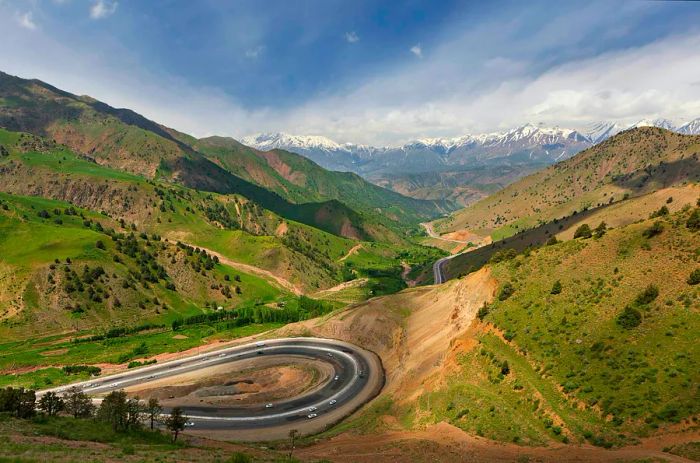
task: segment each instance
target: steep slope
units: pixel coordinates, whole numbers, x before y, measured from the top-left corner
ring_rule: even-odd
[[[0,126],[15,131],[24,131],[46,137],[94,160],[98,163],[150,178],[161,178],[179,183],[192,188],[221,193],[237,193],[286,218],[303,222],[330,232],[357,239],[398,240],[398,235],[386,226],[401,231],[406,223],[421,221],[413,219],[413,214],[433,217],[441,211],[432,203],[409,200],[398,195],[389,196],[379,207],[387,205],[391,209],[384,217],[399,216],[402,222],[376,223],[373,218],[359,213],[348,204],[339,202],[335,197],[318,196],[318,200],[299,205],[280,188],[274,193],[259,185],[243,178],[212,161],[191,146],[196,139],[153,122],[129,110],[113,108],[89,97],[73,95],[36,80],[26,80],[0,73]],[[369,195],[371,200],[383,196],[375,192]],[[420,209],[417,213],[412,207]]]
[[[435,251],[406,243],[399,246],[386,243],[362,243],[363,252],[340,261],[358,243],[282,217],[241,195],[223,195],[197,191],[167,182],[155,181],[99,165],[75,154],[66,148],[36,136],[0,130],[0,191],[23,195],[46,197],[107,214],[112,220],[136,225],[141,230],[208,249],[241,264],[262,268],[306,291],[313,292],[356,277],[369,277],[371,287],[384,281],[386,291],[395,291],[402,288],[400,260],[405,260],[417,269],[427,265],[435,258]],[[344,225],[329,209],[326,220],[336,221],[335,227]]]
[[[644,221],[609,231],[598,238],[579,239],[547,246],[492,264],[481,270],[439,286],[411,289],[351,307],[342,312],[295,328],[296,332],[309,330],[320,335],[349,339],[380,354],[387,371],[387,386],[374,406],[355,421],[361,432],[369,428],[374,433],[421,429],[445,422],[470,434],[526,447],[587,443],[606,448],[638,442],[637,438],[651,435],[660,440],[688,428],[687,438],[692,438],[700,383],[698,374],[699,344],[694,340],[700,327],[699,265],[696,249],[700,246],[700,208],[688,205],[675,214]]]
[[[434,216],[438,212],[447,212],[452,204],[441,201],[421,201],[406,197],[371,184],[355,174],[328,171],[303,156],[277,149],[264,152],[257,151],[227,137],[210,137],[196,141],[193,147],[224,168],[249,181],[276,193],[296,203],[317,202],[331,200],[340,201],[369,216],[375,220],[390,219],[385,225],[390,226],[392,221],[408,226]]]
[[[568,216],[576,212],[621,200],[627,195],[640,195],[679,183],[697,181],[700,177],[700,137],[682,135],[659,128],[645,127],[625,131],[571,158],[517,181],[497,193],[453,214],[447,218],[436,222],[436,229],[442,233],[465,229],[491,235],[496,229],[502,229],[494,237],[499,238],[553,219]]]

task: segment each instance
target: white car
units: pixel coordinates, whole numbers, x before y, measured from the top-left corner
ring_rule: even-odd
[[[329,357],[333,357],[333,354],[330,352],[328,352],[327,355]]]
[[[220,357],[225,357],[226,355],[226,353],[223,353],[218,356]]]
[[[256,345],[256,347],[264,347],[265,345],[265,343],[263,342],[258,342],[254,345]]]
[[[333,405],[337,403],[337,400],[336,399],[332,399],[329,403],[329,405]]]
[[[265,405],[265,408],[272,408],[273,406],[273,404],[271,403],[269,403]]]
[[[338,376],[340,375],[336,375],[334,378],[334,381],[338,381],[340,377]]]
[[[191,421],[187,421],[185,424],[185,427],[191,427],[195,426],[195,423]]]
[[[312,419],[318,416],[316,413],[311,413],[307,415],[308,420],[309,419]]]
[[[313,412],[317,410],[317,407],[312,407],[314,406],[310,407],[309,406],[308,411]]]

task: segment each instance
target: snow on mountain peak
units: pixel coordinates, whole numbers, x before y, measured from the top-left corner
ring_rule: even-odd
[[[294,135],[281,132],[277,133],[262,133],[242,138],[240,143],[263,150],[280,149],[284,149],[292,147],[302,149],[319,149],[331,151],[343,150],[343,146],[324,136],[304,136]]]

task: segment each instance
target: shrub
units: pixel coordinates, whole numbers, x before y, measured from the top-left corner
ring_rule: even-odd
[[[670,213],[668,207],[664,205],[658,210],[654,212],[650,215],[650,218],[656,218],[666,216]]]
[[[700,268],[695,270],[690,274],[690,275],[687,280],[688,285],[696,285],[700,283]]]
[[[517,255],[517,252],[511,248],[507,248],[509,249],[504,249],[493,254],[493,256],[489,259],[489,263],[497,263],[514,259]]]
[[[664,229],[663,225],[660,221],[656,221],[652,226],[644,230],[642,234],[647,238],[651,238],[658,235],[662,233]]]
[[[557,236],[551,236],[547,242],[546,243],[547,246],[555,245],[559,242],[556,237]]]
[[[595,238],[600,238],[605,235],[605,234],[607,230],[607,225],[603,220],[594,230],[594,234]]]
[[[478,316],[479,320],[483,320],[488,314],[489,312],[489,308],[488,306],[485,302],[479,309],[477,313],[477,318]]]
[[[650,283],[641,293],[640,292],[634,301],[636,305],[646,305],[654,301],[658,297],[659,293],[658,287]]]
[[[95,244],[96,248],[103,250],[105,249],[105,245],[103,241],[99,240],[97,240]]]
[[[501,288],[498,295],[498,299],[501,301],[505,301],[506,300],[513,294],[515,290],[511,283],[510,282],[506,282]]]
[[[642,320],[642,315],[638,310],[631,307],[627,306],[618,316],[616,320],[617,324],[626,329],[632,329],[640,325]]]
[[[587,239],[592,237],[592,232],[588,224],[583,224],[577,228],[574,234],[574,239],[581,238]]]
[[[503,376],[508,375],[510,372],[509,364],[508,364],[507,360],[504,360],[501,365],[501,369],[500,371]]]
[[[696,231],[700,230],[700,209],[695,209],[691,214],[687,220],[686,223],[686,227],[692,231]]]
[[[558,279],[554,284],[550,292],[551,294],[555,295],[560,294],[562,290],[562,286],[560,281]]]

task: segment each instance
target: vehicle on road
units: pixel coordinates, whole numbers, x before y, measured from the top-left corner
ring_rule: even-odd
[[[309,406],[308,411],[313,412],[317,410],[317,407],[313,406],[311,407],[310,408]]]
[[[338,381],[340,377],[339,375],[335,375],[334,380],[334,381]]]
[[[318,416],[316,413],[310,413],[312,414],[308,414],[307,417],[308,419],[312,419]]]
[[[191,427],[195,426],[195,423],[191,421],[187,421],[186,423],[185,421],[185,427]]]
[[[333,405],[337,403],[337,400],[336,399],[332,399],[329,403],[329,405]]]
[[[256,347],[264,347],[265,345],[265,343],[263,342],[258,342],[254,345],[256,345]]]
[[[265,353],[262,351],[257,351],[256,355],[257,354],[258,355],[262,355]]]
[[[273,404],[271,403],[269,403],[265,405],[265,408],[272,408],[273,406]]]

